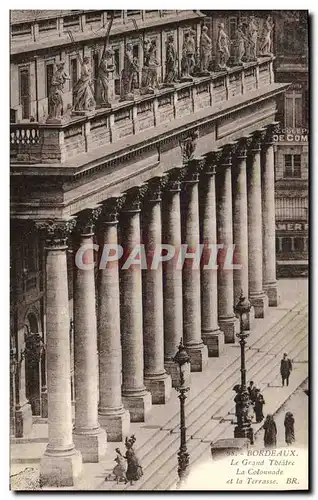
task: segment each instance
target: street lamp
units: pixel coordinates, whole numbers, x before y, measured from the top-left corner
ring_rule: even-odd
[[[180,446],[178,454],[178,474],[180,481],[184,480],[187,474],[187,470],[189,463],[189,455],[187,451],[186,440],[185,411],[186,392],[190,390],[189,384],[190,370],[190,358],[183,344],[181,339],[178,351],[173,360],[178,365],[179,369],[180,384],[174,388],[179,392],[180,408]]]
[[[246,384],[245,348],[246,340],[249,335],[249,332],[245,331],[244,328],[248,319],[248,315],[251,309],[251,305],[248,299],[243,296],[243,291],[241,290],[239,301],[235,307],[234,310],[240,321],[240,332],[236,334],[239,339],[241,350],[241,386],[235,386],[234,390],[236,390],[236,395],[234,399],[236,406],[237,425],[234,430],[234,438],[248,438],[252,445],[254,442],[253,430],[251,426],[251,422],[248,416],[248,410],[250,402]]]

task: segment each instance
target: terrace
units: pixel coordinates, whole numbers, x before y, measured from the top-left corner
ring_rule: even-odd
[[[209,76],[194,79],[190,82],[176,84],[172,87],[162,88],[152,95],[136,95],[134,101],[114,102],[110,108],[101,108],[90,114],[75,117],[71,115],[61,124],[24,123],[10,124],[10,146],[11,166],[45,164],[70,166],[77,156],[87,153],[97,153],[102,148],[104,153],[99,156],[109,155],[124,148],[129,148],[136,142],[142,142],[164,132],[171,135],[174,130],[183,130],[195,125],[196,121],[211,117],[223,108],[229,108],[237,102],[248,100],[274,83],[272,57],[263,57],[258,61],[235,67],[223,72],[213,73]]]

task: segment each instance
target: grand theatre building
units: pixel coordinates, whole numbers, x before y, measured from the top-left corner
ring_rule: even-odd
[[[275,82],[272,48],[263,46],[260,35],[267,16],[257,18],[259,37],[256,46],[242,51],[239,36],[236,44],[227,42],[226,35],[236,36],[229,14],[220,12],[207,18],[201,11],[11,11],[11,126],[11,432],[16,438],[29,435],[35,415],[48,420],[49,442],[41,461],[41,480],[48,485],[71,485],[81,471],[83,462],[97,462],[105,454],[107,441],[121,441],[129,432],[130,422],[145,422],[156,404],[165,404],[176,381],[175,357],[181,338],[190,356],[192,371],[203,372],[210,358],[222,358],[223,344],[237,342],[238,321],[233,310],[242,290],[253,306],[245,328],[278,304],[275,246],[274,154],[273,136],[276,132],[276,101],[289,85]],[[176,266],[176,259],[163,259],[157,267],[148,264],[160,243],[187,253],[183,267]],[[145,251],[147,267],[126,261],[141,242]],[[114,258],[101,267],[102,254],[118,244],[123,250],[120,260]],[[98,74],[107,53],[107,91],[105,96]],[[63,92],[53,92],[54,78],[64,73]],[[218,243],[218,268],[206,264]],[[202,249],[201,266],[195,265],[194,253]],[[75,264],[80,248],[84,267]],[[220,38],[224,51],[218,50]],[[223,265],[226,259],[234,265]]]

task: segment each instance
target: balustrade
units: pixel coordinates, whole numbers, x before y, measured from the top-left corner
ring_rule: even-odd
[[[161,88],[155,94],[141,96],[136,94],[133,101],[114,102],[110,108],[97,109],[94,113],[84,116],[71,117],[66,121],[59,124],[25,123],[11,124],[10,133],[11,159],[12,163],[62,163],[82,153],[88,152],[127,137],[146,132],[151,129],[194,114],[200,110],[210,108],[212,115],[214,105],[225,102],[256,89],[267,86],[272,81],[271,76],[272,58],[268,57],[254,63],[250,63],[243,67],[236,67],[229,70],[194,79],[190,82],[176,84],[172,87]]]

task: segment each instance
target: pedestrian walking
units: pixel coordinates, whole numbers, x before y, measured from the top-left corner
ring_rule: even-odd
[[[117,484],[121,481],[124,481],[126,484],[128,481],[126,475],[127,467],[127,463],[125,458],[121,453],[120,449],[116,447],[116,458],[114,459],[116,463],[116,465],[113,470],[113,473],[115,477]]]
[[[259,389],[256,389],[256,396],[254,404],[254,409],[257,423],[261,422],[264,418],[263,411],[263,407],[265,403],[265,402],[264,398]]]
[[[287,445],[287,446],[292,444],[295,440],[294,425],[295,421],[292,412],[287,412],[285,416],[284,422],[285,430],[285,441]]]
[[[280,369],[280,373],[282,378],[282,386],[286,385],[285,384],[285,379],[287,387],[289,384],[289,380],[290,374],[292,370],[292,364],[291,360],[287,357],[287,353],[284,353],[283,358],[281,361]]]
[[[247,389],[249,394],[250,401],[254,404],[256,396],[256,386],[255,386],[253,381],[250,381],[249,386]]]
[[[143,475],[143,471],[138,459],[135,453],[133,446],[136,440],[134,434],[129,440],[126,436],[125,444],[126,448],[126,453],[125,457],[127,460],[128,467],[127,468],[126,476],[131,485],[133,484],[133,481],[137,481]]]
[[[277,429],[276,424],[274,420],[273,416],[274,415],[268,414],[265,420],[263,427],[265,432],[264,433],[264,446],[267,448],[272,447],[276,447],[277,439]]]

